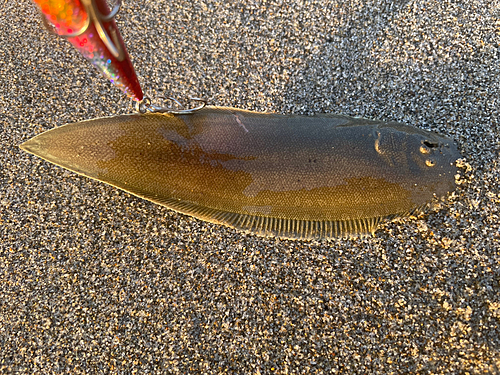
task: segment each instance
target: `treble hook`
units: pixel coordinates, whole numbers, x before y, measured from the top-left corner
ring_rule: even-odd
[[[99,10],[95,4],[95,0],[81,0],[86,9],[95,26],[98,33],[101,39],[105,45],[114,57],[119,61],[123,61],[125,54],[119,43],[118,37],[114,29],[112,31],[112,41],[109,36],[102,22],[107,22],[113,19],[118,12],[121,6],[121,0],[117,0],[113,8],[109,14],[105,16],[101,14]]]
[[[84,25],[78,30],[73,33],[65,34],[56,33],[56,34],[66,38],[71,38],[76,37],[84,33],[88,28],[91,22],[93,23],[100,38],[109,51],[118,61],[122,61],[125,57],[125,53],[119,42],[118,36],[115,30],[113,29],[110,37],[103,24],[103,22],[108,22],[112,20],[120,10],[122,4],[121,0],[116,0],[112,10],[108,15],[103,15],[99,10],[94,0],[81,0],[82,3],[88,16]],[[49,22],[42,12],[43,22],[47,29],[53,31],[54,27],[49,27]]]
[[[146,97],[140,102],[136,102],[136,110],[142,114],[147,113],[164,113],[181,115],[188,114],[192,114],[197,111],[198,111],[206,106],[207,102],[205,99],[197,98],[190,98],[188,100],[200,103],[199,105],[194,108],[188,108],[175,98],[171,97],[167,97],[167,99],[172,101],[182,109],[178,109],[170,107],[159,106],[151,103],[151,100]]]

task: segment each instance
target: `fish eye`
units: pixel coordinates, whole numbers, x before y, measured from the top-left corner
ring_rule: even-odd
[[[419,149],[422,155],[423,154],[430,154],[432,150],[439,147],[439,144],[437,143],[426,140],[423,140]]]
[[[419,149],[422,154],[429,154],[431,152],[430,148],[422,144]]]
[[[436,165],[436,161],[433,159],[427,159],[425,162],[428,167],[432,167]]]

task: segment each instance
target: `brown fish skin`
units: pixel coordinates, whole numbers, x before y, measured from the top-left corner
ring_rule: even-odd
[[[440,135],[404,125],[336,115],[294,116],[252,112],[231,108],[208,107],[189,115],[153,114],[135,114],[95,119],[58,127],[37,136],[21,145],[23,149],[53,163],[81,174],[107,183],[144,198],[195,217],[262,235],[290,238],[325,238],[373,233],[381,219],[407,214],[429,203],[435,195],[439,197],[455,189],[456,160],[461,157],[452,140]]]

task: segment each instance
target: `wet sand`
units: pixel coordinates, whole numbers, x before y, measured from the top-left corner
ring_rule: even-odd
[[[0,373],[39,373],[320,374],[335,373],[500,373],[500,207],[500,99],[500,3],[493,1],[297,1],[199,2],[125,1],[117,21],[147,96],[205,97],[211,104],[252,110],[304,114],[328,112],[401,122],[454,137],[465,159],[456,193],[423,214],[385,224],[370,238],[318,242],[265,239],[193,219],[54,166],[21,151],[17,146],[34,135],[64,123],[134,111],[129,100],[95,71],[65,41],[47,33],[30,1],[0,2],[0,166]]]

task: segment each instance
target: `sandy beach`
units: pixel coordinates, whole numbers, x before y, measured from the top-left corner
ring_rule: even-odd
[[[145,94],[153,100],[163,96],[203,97],[212,105],[289,114],[333,113],[400,122],[453,137],[464,157],[455,193],[423,213],[383,224],[373,237],[322,241],[293,241],[257,237],[188,217],[47,163],[20,150],[17,146],[35,135],[62,124],[135,111],[130,100],[108,82],[64,40],[48,33],[30,0],[0,1],[0,349],[0,373],[55,374],[159,374],[315,374],[350,373],[500,374],[500,2],[472,0],[334,1],[125,1],[116,19]]]

